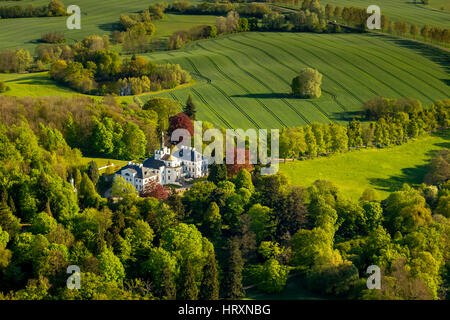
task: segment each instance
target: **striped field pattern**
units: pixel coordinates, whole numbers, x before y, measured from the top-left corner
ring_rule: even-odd
[[[184,68],[190,71],[197,83],[190,87],[161,94],[184,102],[190,93],[199,107],[199,118],[223,127],[258,128],[280,128],[284,126],[298,126],[314,122],[347,121],[360,110],[364,102],[376,96],[391,97],[413,97],[427,105],[438,99],[448,98],[450,93],[449,82],[450,54],[404,40],[400,40],[384,36],[361,34],[262,33],[253,33],[227,35],[216,39],[198,41],[188,44],[183,50],[146,54],[150,59],[158,63],[167,62],[178,63]],[[323,74],[322,97],[318,99],[296,99],[289,95],[291,79],[304,67],[316,68]],[[154,95],[146,95],[144,101]]]

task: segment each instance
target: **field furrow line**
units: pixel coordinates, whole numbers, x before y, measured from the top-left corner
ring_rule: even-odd
[[[211,86],[212,86],[217,90],[233,105],[252,123],[259,129],[261,128],[259,124],[254,121],[242,108],[224,92],[221,88],[216,85],[212,83],[211,82]]]
[[[355,52],[354,54],[382,71],[387,73],[391,76],[397,79],[397,80],[401,82],[408,87],[409,87],[418,92],[429,99],[429,100],[433,101],[433,99],[424,92],[420,90],[416,87],[412,86],[406,81],[402,79],[402,78],[395,75],[389,71],[383,68],[379,65],[378,64],[374,64],[368,59]],[[379,57],[370,53],[371,56],[374,56],[381,60],[390,64],[390,65],[395,67],[411,75],[422,82],[423,82],[422,79],[418,79],[419,78],[415,77],[409,72],[403,69],[396,65],[394,65]],[[393,90],[399,94],[400,96],[404,96],[405,95],[401,93],[392,87],[392,91]],[[358,47],[361,52],[362,50]]]
[[[252,94],[251,93],[248,89],[243,86],[238,82],[230,77],[229,75],[222,71],[220,67],[215,63],[215,61],[208,56],[209,57],[207,57],[219,72],[225,77],[231,81],[243,90],[248,94]],[[259,99],[255,97],[255,100],[283,126],[286,127],[288,126],[266,105]],[[206,51],[216,54],[215,52],[202,46],[198,44],[199,47]],[[233,64],[235,63],[233,60],[228,57],[224,55],[224,57],[228,58]],[[259,81],[257,78],[252,75],[251,76],[252,78],[258,81]],[[236,65],[240,70],[244,71],[243,69]]]
[[[191,88],[192,92],[207,106],[209,110],[215,114],[227,127],[233,129],[233,126],[225,119],[220,115],[220,113],[215,110],[206,100],[195,88]]]
[[[397,94],[401,95],[401,93],[397,90],[384,82],[374,77],[369,73],[367,71],[360,67],[356,64],[343,57],[337,53],[333,50],[328,50],[330,52],[337,57],[349,64],[350,64],[357,69],[371,78],[397,93]],[[364,86],[371,92],[376,96],[382,96],[382,95],[374,90],[369,86],[367,86],[364,82],[360,81],[356,81],[360,84]],[[318,48],[322,50],[326,50],[323,47],[312,44],[307,41],[304,42],[308,42],[308,45]],[[327,46],[334,48],[338,48],[328,42],[327,41]],[[349,76],[348,73],[344,73],[348,76]],[[320,42],[317,39],[316,42]],[[352,78],[356,80],[353,76]],[[301,39],[304,40],[304,38]]]
[[[211,112],[215,114],[217,118],[221,120],[228,128],[233,128],[228,121],[223,118],[206,100],[196,89],[192,88],[191,89],[193,93],[200,99]],[[186,59],[192,67],[196,72],[199,72],[199,71],[195,65],[192,61],[192,60],[187,57],[185,57]],[[175,100],[183,104],[183,102],[176,96],[171,92],[169,92],[170,96]],[[199,73],[195,75],[197,75],[198,76],[207,79],[209,84],[211,83],[211,79],[205,77]]]
[[[280,46],[273,44],[273,43],[261,40],[256,40],[262,42],[268,45],[276,48],[284,52],[296,60],[305,65],[309,67],[313,68],[313,66],[307,63],[293,54],[289,51],[285,49]],[[264,53],[282,65],[288,68],[298,74],[298,70],[292,69],[294,68],[288,66],[280,61],[264,50],[255,46],[246,43],[233,39],[233,41],[240,43],[242,45],[248,46],[260,51]],[[359,99],[351,92],[344,86],[340,83],[332,78],[328,76],[324,72],[323,76],[336,84],[349,94],[359,101]],[[341,103],[337,105],[344,111],[348,111],[346,107]],[[231,38],[229,39],[232,40]]]
[[[336,121],[330,118],[329,117],[326,113],[317,103],[310,100],[308,100],[306,101],[310,103],[329,121],[330,122],[336,123],[334,122]]]
[[[424,96],[433,101],[428,95],[419,90],[415,88],[410,86],[406,81],[395,75],[389,71],[382,68],[379,65],[375,64],[366,58],[361,56],[355,52],[354,54],[364,60],[371,64],[375,67],[383,71],[388,74],[392,77],[396,79],[400,82],[404,84],[405,86],[410,87],[419,92]],[[319,58],[316,54],[312,53],[310,54],[314,55],[323,61],[325,61],[323,59]],[[304,48],[303,49],[309,52],[309,50]],[[361,100],[362,102],[363,105],[365,103]]]
[[[268,72],[272,74],[283,82],[289,86],[290,86],[289,82],[278,74],[276,73],[272,70],[266,67],[261,64],[256,60],[243,52],[242,51],[235,48],[232,48],[222,44],[219,44],[223,47],[237,52],[245,56],[254,63]],[[310,121],[300,112],[290,103],[284,98],[281,98],[281,101],[284,103],[302,119],[305,123],[310,124]],[[275,93],[272,88],[267,85],[264,82],[260,81],[258,81],[262,84],[272,93]],[[245,71],[242,67],[242,70],[246,72],[253,77],[248,71]],[[232,62],[237,66],[236,62]],[[213,42],[218,42],[215,40],[213,40]],[[231,61],[232,59],[228,57]]]
[[[239,44],[248,46],[256,50],[258,50],[268,56],[273,60],[278,63],[284,66],[292,71],[297,73],[297,70],[285,64],[265,50],[249,44],[246,44],[234,39],[228,38],[230,40],[239,43]],[[336,96],[327,91],[323,90],[324,92],[328,93],[337,104],[342,110],[347,111],[346,107],[341,103],[337,100]],[[297,58],[294,56],[297,60],[308,66],[310,66],[310,65]],[[330,121],[331,121],[328,115],[325,112],[326,118]],[[323,111],[318,109],[319,113],[323,113]],[[286,53],[290,54],[291,53],[286,51]],[[317,108],[315,104],[312,105]],[[265,41],[260,41],[263,42]]]
[[[182,102],[178,97],[173,94],[175,93],[169,92],[169,94],[172,98],[174,100],[180,102],[178,103],[182,103]]]
[[[210,80],[209,84],[215,88],[217,90],[234,106],[252,123],[258,128],[260,128],[259,124],[254,121],[239,105],[220,88],[217,85],[213,84],[211,80]],[[200,72],[192,60],[187,57],[185,57],[189,62],[192,66],[196,73],[201,74]],[[213,63],[214,66],[214,63],[210,57],[206,57]]]
[[[388,54],[387,51],[392,52],[393,52],[391,48],[387,48],[385,47],[383,51],[383,54],[390,57],[390,58],[394,59],[403,64],[407,63],[403,60],[391,54]],[[414,67],[430,77],[436,79],[436,77],[435,76],[424,69],[419,67],[419,65],[415,65]],[[398,68],[407,73],[418,80],[422,81],[424,80],[420,78],[409,71],[397,65],[396,65]],[[428,82],[427,81],[427,85],[433,88],[437,91],[438,91],[444,95],[448,96],[448,93],[441,90],[440,88],[436,87]],[[355,43],[344,37],[338,37],[341,39],[355,46]],[[362,37],[362,39],[369,43],[373,45],[373,43],[366,37]],[[381,57],[377,54],[375,49],[374,51],[370,53],[371,54],[375,55],[381,59],[383,57]],[[369,54],[369,53],[370,52],[366,50],[364,50],[359,47],[358,46],[359,50],[360,50],[365,52]],[[392,65],[391,61],[388,63]]]
[[[336,81],[334,82],[337,83],[338,83],[342,89],[344,89],[348,94],[352,96],[358,101],[362,104],[364,104],[364,101],[359,97],[349,90],[343,85]],[[329,63],[318,55],[311,51],[303,47],[299,47],[303,50],[306,51],[311,55],[315,57],[319,60],[326,64],[328,64]],[[331,67],[340,72],[353,79],[352,77],[335,66],[331,65],[330,64]],[[326,73],[323,73],[323,74],[325,78]],[[328,76],[328,78],[332,79],[332,78]]]

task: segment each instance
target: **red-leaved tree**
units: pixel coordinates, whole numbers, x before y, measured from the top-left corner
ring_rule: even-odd
[[[169,188],[163,186],[156,181],[154,180],[150,180],[150,181],[145,187],[141,194],[142,197],[151,197],[155,198],[159,200],[167,199],[169,195]]]
[[[238,149],[241,153],[243,149],[240,149],[234,148],[234,151],[233,164],[227,164],[227,171],[228,177],[232,177],[236,175],[241,169],[245,169],[250,172],[253,170],[253,166],[250,161],[250,157],[249,150],[244,150],[245,158],[245,163],[241,164],[237,164],[237,155],[238,155],[237,151]]]
[[[169,122],[168,135],[170,137],[172,137],[172,133],[177,129],[185,129],[190,133],[191,137],[194,135],[194,128],[193,124],[191,120],[186,114],[182,113],[179,113],[169,118]],[[178,141],[171,141],[174,142],[180,142]]]

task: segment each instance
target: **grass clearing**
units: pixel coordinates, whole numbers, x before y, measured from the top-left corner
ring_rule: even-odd
[[[309,186],[316,180],[321,179],[330,181],[337,185],[342,193],[353,200],[358,200],[364,190],[369,187],[374,188],[377,192],[380,199],[384,199],[391,192],[399,189],[405,182],[414,186],[421,184],[427,171],[430,158],[437,151],[450,148],[450,129],[429,136],[425,136],[400,146],[383,149],[370,149],[348,152],[310,160],[280,163],[280,171],[289,176],[293,184],[305,186]]]
[[[82,164],[84,164],[88,165],[91,161],[95,161],[97,165],[98,169],[106,166],[113,165],[114,171],[116,171],[127,164],[129,162],[128,161],[113,159],[101,158],[97,158],[83,157],[82,160]],[[105,173],[106,169],[106,168],[99,170],[99,174]]]

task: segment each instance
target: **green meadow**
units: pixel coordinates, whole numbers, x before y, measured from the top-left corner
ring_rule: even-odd
[[[95,34],[102,35],[106,34],[110,35],[114,29],[118,29],[119,15],[123,14],[136,13],[149,8],[149,4],[163,2],[158,0],[143,1],[139,0],[116,0],[102,1],[80,0],[62,0],[66,7],[70,5],[78,5],[81,10],[81,30],[67,30],[66,25],[67,17],[51,17],[29,18],[7,19],[0,20],[0,50],[24,48],[29,50],[33,53],[36,46],[42,34],[56,31],[64,33],[69,44],[75,40],[80,40],[89,35]],[[216,17],[212,16],[187,16],[172,14],[167,14],[163,20],[155,21],[156,32],[154,38],[164,38],[176,31],[190,28],[196,25],[207,24],[214,24]],[[48,4],[49,0],[35,0],[33,1],[25,0],[20,2],[12,1],[1,1],[0,6],[6,6],[21,5],[31,3],[35,6],[39,6]],[[173,2],[173,0],[168,0],[167,3]]]
[[[258,128],[277,128],[303,125],[315,122],[347,121],[359,112],[365,101],[377,96],[390,97],[413,97],[428,105],[438,99],[448,98],[448,62],[450,54],[418,44],[385,36],[365,34],[328,34],[251,32],[242,34],[234,34],[222,37],[189,43],[183,50],[146,54],[154,62],[174,62],[189,70],[198,83],[192,87],[162,94],[184,102],[190,93],[199,107],[198,117],[223,127]],[[322,96],[318,99],[296,99],[289,94],[291,79],[304,67],[313,67],[323,73]]]
[[[176,63],[191,72],[196,84],[156,94],[184,102],[191,93],[198,109],[198,118],[226,128],[278,128],[304,125],[314,122],[345,122],[358,114],[365,101],[377,96],[390,97],[410,97],[418,99],[427,106],[436,100],[448,98],[450,76],[448,72],[450,53],[445,52],[406,40],[371,34],[331,34],[254,32],[224,36],[214,39],[202,40],[190,43],[183,50],[156,52],[143,55],[157,63]],[[6,94],[15,95],[57,95],[68,96],[76,93],[50,81],[45,73],[30,75],[0,75],[12,89]],[[298,99],[289,95],[291,79],[304,67],[313,67],[323,73],[322,96],[318,99]],[[154,93],[139,96],[144,101],[155,96]],[[125,101],[131,101],[131,97],[125,97]]]
[[[309,186],[316,180],[321,179],[330,181],[337,185],[342,193],[353,200],[358,200],[365,189],[369,187],[376,190],[380,200],[388,196],[389,192],[400,189],[404,183],[416,186],[422,183],[424,176],[427,172],[430,158],[437,151],[450,148],[450,129],[430,136],[425,136],[400,146],[383,149],[367,149],[302,161],[297,160],[280,164],[280,171],[290,177],[292,183],[298,185]]]

